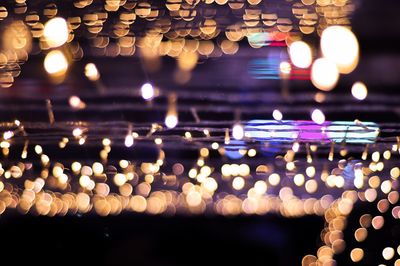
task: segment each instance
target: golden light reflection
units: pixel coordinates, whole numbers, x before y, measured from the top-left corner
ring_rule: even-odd
[[[321,90],[325,91],[329,91],[333,89],[336,85],[338,81],[339,77],[339,72],[335,63],[326,58],[320,58],[316,60],[315,60],[312,66],[311,73],[311,80],[314,86]]]
[[[94,63],[87,63],[85,67],[85,75],[89,80],[94,81],[98,80],[100,77],[99,71]]]
[[[325,29],[322,34],[321,39],[321,49],[324,56],[331,61],[335,63],[340,73],[346,74],[350,73],[357,67],[359,59],[359,46],[358,41],[353,32],[346,27],[340,26],[332,26]]]
[[[82,109],[83,109],[87,106],[86,105],[78,96],[71,96],[69,99],[69,104],[72,108],[77,110]]]
[[[66,73],[68,69],[68,62],[65,56],[61,51],[57,50],[53,50],[46,55],[44,62],[44,67],[47,73],[48,73],[53,76],[57,77],[64,76]]]
[[[361,242],[365,240],[367,238],[368,232],[365,228],[360,228],[356,230],[354,235],[356,240],[359,242]]]
[[[363,259],[364,255],[364,253],[363,249],[359,248],[355,248],[351,251],[350,256],[351,260],[354,262],[359,262]]]

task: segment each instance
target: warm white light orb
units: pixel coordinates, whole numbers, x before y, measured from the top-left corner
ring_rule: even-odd
[[[283,119],[283,115],[279,110],[275,109],[272,114],[273,118],[278,121],[282,120]]]
[[[4,132],[3,136],[4,140],[6,140],[10,139],[14,136],[14,132],[10,131],[5,131],[7,132]]]
[[[255,192],[259,195],[262,195],[266,193],[268,188],[266,182],[262,180],[258,180],[260,181],[257,181],[254,185]]]
[[[144,100],[151,100],[154,96],[154,90],[153,86],[149,83],[146,83],[142,85],[141,89],[141,93]]]
[[[240,124],[235,124],[233,127],[232,131],[232,135],[234,139],[239,140],[243,139],[244,135],[244,129],[242,125]]]
[[[62,52],[58,50],[56,50],[49,52],[46,56],[44,62],[44,67],[47,73],[51,74],[49,75],[61,76],[65,74],[68,68],[68,62],[66,58]]]
[[[354,98],[355,98],[358,100],[364,100],[367,96],[368,92],[367,88],[365,84],[361,82],[355,82],[352,87],[351,92]]]
[[[312,52],[310,46],[306,43],[302,41],[296,41],[291,44],[289,48],[289,52],[291,61],[296,67],[303,68],[309,68],[312,62]]]
[[[125,138],[125,145],[126,147],[130,147],[133,146],[134,142],[134,139],[132,135],[130,134],[128,134]]]
[[[74,137],[78,137],[82,135],[83,134],[83,130],[79,128],[74,128],[76,129],[73,129],[72,133]]]
[[[395,250],[391,247],[387,247],[383,249],[382,254],[383,258],[386,260],[390,260],[394,257],[395,253]]]
[[[323,124],[325,121],[325,117],[324,113],[320,110],[318,109],[314,109],[311,115],[312,120],[316,123],[319,124]]]
[[[286,61],[282,61],[280,64],[280,73],[284,75],[289,75],[291,72],[291,67],[290,63]]]
[[[98,80],[100,77],[100,75],[96,66],[94,63],[88,63],[85,67],[85,75],[89,80],[94,81]]]
[[[71,96],[69,99],[69,103],[71,107],[75,108],[79,108],[79,106],[81,102],[80,98],[77,96]]]
[[[166,118],[165,119],[165,124],[168,128],[173,129],[171,128],[175,128],[178,123],[178,118],[176,114],[167,114]]]
[[[82,109],[84,109],[86,106],[86,104],[77,96],[74,95],[69,98],[69,104],[71,107],[72,108],[77,110]]]
[[[320,58],[314,61],[311,71],[311,80],[314,86],[321,90],[325,91],[329,91],[333,89],[336,85],[338,81],[339,77],[339,74],[338,69],[335,63],[325,58]]]
[[[67,23],[65,19],[60,17],[57,17],[50,20],[45,24],[43,32],[43,35],[47,44],[51,47],[50,48],[58,47],[66,43],[68,39],[69,33],[68,27]]]
[[[235,177],[232,182],[232,185],[235,190],[241,190],[245,185],[245,180],[241,177]]]
[[[324,30],[321,36],[321,49],[324,56],[336,64],[338,68],[340,73],[348,74],[353,71],[356,67],[358,63],[359,59],[359,46],[358,41],[356,37],[352,31],[345,27],[341,26],[330,26]]]

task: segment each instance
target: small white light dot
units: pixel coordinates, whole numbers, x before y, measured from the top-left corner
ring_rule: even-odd
[[[143,99],[147,100],[151,100],[154,96],[154,90],[153,86],[149,83],[144,83],[146,84],[143,84],[141,88],[141,92]]]
[[[75,128],[72,133],[74,137],[76,137],[81,136],[83,132],[82,129],[78,128]]]
[[[278,121],[282,120],[283,119],[283,115],[279,110],[275,109],[272,114],[273,118]]]
[[[236,140],[240,140],[243,139],[244,135],[244,129],[242,125],[240,124],[235,124],[233,127],[232,131],[232,135]]]
[[[365,84],[361,82],[355,82],[352,87],[351,92],[354,98],[361,101],[362,100],[366,99],[368,92],[367,88]]]
[[[311,117],[314,122],[318,124],[323,124],[325,121],[325,116],[322,111],[318,109],[314,109],[312,113]]]
[[[125,138],[125,146],[127,147],[131,147],[134,143],[134,139],[132,135],[130,134],[128,134]]]
[[[167,114],[166,118],[165,119],[165,124],[168,128],[173,129],[171,128],[175,128],[178,123],[178,119],[177,115],[173,114]]]
[[[213,150],[214,149],[215,150],[219,148],[219,144],[217,142],[213,142],[211,146]]]

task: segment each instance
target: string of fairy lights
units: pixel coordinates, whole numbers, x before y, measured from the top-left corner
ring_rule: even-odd
[[[187,84],[199,60],[235,55],[243,45],[255,48],[284,47],[287,57],[276,66],[277,78],[282,80],[283,91],[295,71],[302,70],[318,90],[313,99],[319,104],[330,100],[326,93],[334,89],[341,75],[347,75],[357,67],[359,60],[359,43],[350,26],[350,19],[357,1],[340,0],[263,1],[259,0],[182,0],[152,1],[118,0],[109,1],[75,0],[61,2],[10,0],[0,6],[0,24],[2,39],[0,54],[0,87],[10,88],[23,69],[23,64],[32,56],[44,56],[43,66],[51,82],[58,84],[68,81],[71,66],[86,56],[125,57],[139,58],[146,82],[128,95],[141,97],[141,102],[135,105],[116,104],[108,108],[121,110],[127,108],[138,111],[154,110],[163,112],[164,119],[144,122],[83,120],[66,121],[58,117],[59,112],[75,112],[78,118],[85,110],[108,109],[105,105],[88,102],[80,95],[61,96],[38,103],[34,95],[26,96],[31,105],[16,103],[15,108],[22,112],[40,108],[48,115],[40,121],[4,121],[0,123],[2,160],[0,166],[0,214],[14,210],[24,214],[30,213],[49,216],[93,213],[104,216],[130,212],[173,215],[177,214],[260,215],[274,212],[289,218],[310,215],[323,216],[326,222],[321,234],[322,244],[315,253],[304,256],[302,265],[335,265],[335,256],[346,250],[343,232],[354,205],[360,202],[376,203],[379,213],[391,213],[388,218],[399,219],[398,192],[400,169],[397,165],[400,148],[400,124],[363,121],[327,121],[323,111],[330,108],[290,107],[292,111],[311,110],[308,121],[284,120],[288,108],[267,107],[259,109],[231,106],[244,98],[240,94],[229,97],[213,92],[167,91],[152,84],[149,74],[161,70],[160,57],[167,56],[176,59],[177,70],[173,82],[182,85]],[[357,242],[366,241],[370,227],[378,231],[385,225],[383,215],[363,214],[354,235]],[[96,97],[107,97],[113,94],[102,80],[102,74],[94,62],[86,64],[82,72],[97,90]],[[366,100],[369,90],[363,82],[355,80],[350,92],[357,101]],[[202,112],[231,112],[233,119],[223,121],[207,119]],[[218,98],[220,105],[203,106],[180,103],[180,99],[212,100]],[[268,111],[272,120],[243,120],[240,115]],[[352,262],[362,262],[364,250],[356,246],[349,252]],[[389,261],[399,252],[399,247],[388,246],[382,252],[383,259]],[[135,155],[136,150],[143,147],[154,155],[150,160],[145,154]],[[190,114],[191,120],[179,119],[183,112]],[[318,46],[308,40],[319,36]],[[182,156],[182,152],[191,152],[194,156]],[[161,104],[155,100],[162,97],[166,100]],[[380,110],[388,110],[391,106],[383,106]],[[258,99],[255,94],[246,99]],[[310,100],[309,95],[298,96]]]
[[[32,140],[46,142],[46,133],[51,137],[50,142],[64,137],[71,138],[86,135],[94,140],[100,140],[107,137],[111,127],[113,132],[113,139],[116,145],[120,145],[119,141],[130,135],[140,141],[152,140],[157,137],[162,137],[165,141],[176,140],[178,136],[194,142],[209,142],[213,141],[228,142],[232,139],[243,139],[249,143],[263,141],[271,141],[279,139],[279,145],[290,144],[297,142],[302,143],[324,144],[334,142],[338,144],[354,143],[359,144],[371,143],[376,148],[392,147],[393,143],[398,143],[399,124],[387,123],[381,123],[380,128],[374,127],[363,126],[354,122],[349,122],[343,126],[334,125],[317,128],[313,122],[262,120],[262,122],[241,121],[238,123],[247,125],[246,129],[235,129],[234,121],[203,121],[197,124],[193,122],[186,122],[179,126],[169,130],[161,124],[153,123],[142,123],[134,124],[126,121],[106,122],[28,122],[23,124],[18,120],[0,124],[0,128],[4,130],[3,137],[4,142],[12,138],[15,144],[27,137]],[[321,138],[319,134],[326,134],[325,139]],[[381,138],[379,134],[390,134]],[[50,112],[50,120],[54,118]],[[232,146],[239,145],[232,142]]]

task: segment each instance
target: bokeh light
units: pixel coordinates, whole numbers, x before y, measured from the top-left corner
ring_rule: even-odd
[[[351,90],[351,92],[354,98],[361,101],[367,98],[368,90],[365,84],[361,82],[355,82],[352,87]]]
[[[61,46],[67,42],[69,34],[68,26],[66,21],[65,19],[60,17],[56,17],[51,19],[45,24],[43,32],[43,35],[49,47],[53,48]]]
[[[312,62],[312,52],[310,46],[306,43],[302,41],[297,41],[292,43],[291,43],[289,47],[289,52],[291,61],[296,67],[303,68],[309,68]]]
[[[46,55],[44,62],[44,67],[47,73],[54,76],[62,76],[67,73],[68,67],[68,62],[65,56],[61,51],[57,50],[53,50]]]
[[[315,109],[312,111],[311,118],[315,123],[319,124],[323,124],[325,121],[325,117],[324,113],[320,110],[319,109]]]
[[[359,46],[358,41],[353,32],[346,27],[340,26],[330,26],[323,31],[321,38],[321,49],[324,56],[331,61],[335,63],[340,73],[348,74],[354,70],[357,66],[359,59]]]
[[[141,89],[141,93],[144,100],[151,100],[154,96],[154,90],[153,86],[149,83],[146,83],[142,85]]]
[[[312,66],[311,73],[311,80],[314,86],[321,90],[325,91],[329,91],[333,89],[336,85],[338,81],[339,77],[339,72],[337,67],[334,62],[326,58],[320,58],[316,60],[315,60]]]

